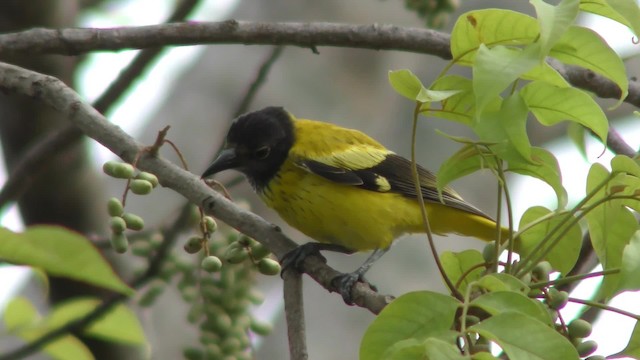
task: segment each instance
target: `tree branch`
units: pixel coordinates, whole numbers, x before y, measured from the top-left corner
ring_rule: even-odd
[[[19,93],[40,100],[63,114],[84,133],[100,143],[127,162],[133,162],[138,154],[144,147],[117,126],[112,124],[91,106],[83,102],[82,98],[70,88],[56,78],[38,73],[5,63],[0,63],[0,89],[8,92]],[[146,155],[141,156],[137,164],[139,169],[153,173],[159,178],[161,185],[170,188],[179,193],[192,203],[203,205],[207,213],[216,217],[249,236],[261,242],[280,259],[298,245],[283,234],[279,228],[267,222],[256,214],[241,209],[221,195],[211,189],[198,177],[162,158]],[[352,295],[356,300],[356,304],[378,314],[392,298],[376,293],[363,283],[358,283],[354,288]],[[311,256],[305,261],[303,269],[313,278],[330,291],[337,291],[331,285],[331,280],[340,273],[328,266],[318,257]]]
[[[288,338],[290,359],[295,360],[304,360],[308,359],[308,354],[306,342],[306,329],[304,313],[302,286],[302,278],[301,274],[294,270],[290,269],[283,272],[284,288],[284,299]]]
[[[329,46],[370,49],[375,50],[396,50],[434,55],[444,59],[451,59],[449,34],[428,29],[404,27],[389,25],[362,25],[327,23],[265,23],[228,20],[221,22],[177,23],[136,27],[123,27],[107,29],[74,28],[70,29],[47,29],[41,28],[0,35],[0,56],[18,53],[76,55],[93,51],[116,51],[130,49],[141,49],[165,46],[179,46],[213,44],[277,45],[287,45],[309,48],[315,51],[318,46]],[[577,67],[564,65],[557,61],[551,61],[552,65],[573,85],[595,93],[604,98],[619,98],[621,93],[619,88],[611,81],[591,71]],[[634,80],[629,87],[629,94],[625,101],[640,108],[640,84]]]

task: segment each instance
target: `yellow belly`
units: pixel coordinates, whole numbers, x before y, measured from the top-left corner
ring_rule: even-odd
[[[278,175],[260,195],[266,204],[275,210],[290,225],[319,242],[338,244],[353,250],[363,251],[389,247],[395,238],[407,233],[424,232],[424,227],[417,201],[394,193],[381,193],[335,183],[301,169],[286,162]],[[427,207],[432,233],[439,234],[455,233],[487,240],[495,238],[495,225],[493,221],[439,204],[429,203]]]

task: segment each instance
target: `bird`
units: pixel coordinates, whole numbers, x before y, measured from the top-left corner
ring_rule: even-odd
[[[234,169],[243,173],[257,194],[267,206],[275,210],[284,221],[315,241],[300,245],[281,259],[283,270],[292,265],[299,270],[307,256],[326,250],[349,254],[364,251],[373,251],[366,261],[356,270],[333,279],[332,283],[339,291],[347,304],[352,304],[351,291],[356,281],[364,281],[364,275],[374,262],[387,252],[396,239],[407,233],[424,233],[425,229],[417,196],[411,161],[389,150],[380,143],[362,132],[321,121],[298,118],[281,107],[272,106],[236,117],[230,125],[223,148],[217,157],[203,173],[202,178],[210,177],[224,170]],[[506,236],[504,228],[499,227],[491,217],[467,202],[450,187],[445,187],[440,195],[436,187],[436,175],[417,164],[421,193],[427,212],[431,232],[438,235],[457,234],[480,239],[488,242]]]

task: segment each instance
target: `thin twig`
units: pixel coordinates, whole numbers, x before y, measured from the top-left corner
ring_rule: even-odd
[[[271,51],[267,57],[262,63],[259,68],[254,79],[249,86],[245,94],[234,112],[234,118],[239,116],[248,111],[248,110],[258,91],[266,81],[271,69],[282,53],[285,48],[282,46],[275,46]]]
[[[308,359],[308,355],[306,341],[306,328],[304,315],[304,311],[302,287],[302,275],[296,270],[289,269],[283,273],[284,287],[284,300],[290,358],[293,360],[304,360]]]

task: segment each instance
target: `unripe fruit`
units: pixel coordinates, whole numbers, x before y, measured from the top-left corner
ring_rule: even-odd
[[[209,216],[205,216],[204,219],[205,225],[207,230],[210,234],[215,232],[217,229],[217,225],[216,220]]]
[[[160,294],[161,294],[165,287],[165,282],[159,279],[156,279],[151,282],[147,291],[142,296],[138,302],[139,306],[144,307],[148,307],[152,305]]]
[[[273,329],[273,325],[270,323],[253,319],[252,320],[250,326],[251,331],[259,335],[264,336],[268,335]]]
[[[183,247],[186,252],[190,254],[194,254],[199,252],[202,248],[202,244],[203,242],[202,238],[195,236],[194,237],[190,237],[184,245]]]
[[[484,246],[482,253],[483,258],[486,263],[493,263],[495,260],[496,245],[495,242],[490,242]]]
[[[188,347],[183,349],[183,357],[187,360],[203,360],[205,359],[205,355],[203,351],[197,348],[193,347]]]
[[[130,213],[126,213],[122,215],[122,217],[125,221],[128,228],[132,230],[138,231],[143,229],[144,227],[144,221],[140,216]]]
[[[596,341],[591,340],[587,340],[577,345],[576,348],[577,351],[580,356],[583,357],[587,356],[595,352],[598,346]]]
[[[135,241],[131,246],[132,254],[137,255],[135,256],[145,257],[150,255],[152,249],[151,244],[147,241]]]
[[[136,179],[131,181],[129,186],[132,192],[139,195],[145,195],[150,193],[153,188],[152,183],[146,180]]]
[[[113,197],[109,199],[107,204],[108,214],[113,217],[116,216],[120,216],[124,213],[124,208],[121,202],[118,198]]]
[[[122,217],[118,216],[112,216],[110,220],[110,225],[111,231],[115,234],[120,234],[124,232],[126,228],[126,223],[124,219]]]
[[[280,273],[281,269],[281,268],[280,264],[276,261],[272,259],[268,258],[264,258],[259,261],[257,265],[258,269],[262,274],[267,275],[276,275]]]
[[[231,244],[226,250],[224,254],[224,257],[226,261],[233,264],[237,264],[245,260],[248,256],[247,252],[244,248],[237,246],[232,246],[235,244]]]
[[[539,263],[532,269],[532,274],[538,282],[544,282],[549,281],[549,276],[550,274],[553,270],[551,264],[547,261],[543,261]]]
[[[261,259],[267,256],[271,253],[268,248],[267,248],[263,245],[259,243],[255,243],[257,244],[252,244],[251,248],[251,253],[254,259],[257,260]]]
[[[202,260],[201,265],[202,269],[208,272],[215,272],[219,271],[222,267],[222,263],[220,259],[216,256],[207,256]]]
[[[592,330],[592,324],[585,320],[581,319],[574,319],[568,326],[568,334],[573,338],[583,338],[587,337],[591,334]]]
[[[548,306],[553,309],[559,310],[565,307],[568,302],[569,293],[563,291],[559,291],[554,288],[549,289],[549,293]]]
[[[133,177],[135,170],[131,164],[115,161],[108,161],[103,164],[103,172],[108,175],[117,178],[125,179],[129,179]]]
[[[145,180],[152,184],[152,187],[155,188],[159,183],[158,179],[154,174],[147,172],[141,171],[136,177],[136,179]]]
[[[110,243],[112,247],[116,252],[121,254],[126,252],[128,249],[129,245],[127,237],[122,233],[113,233],[110,238]]]

